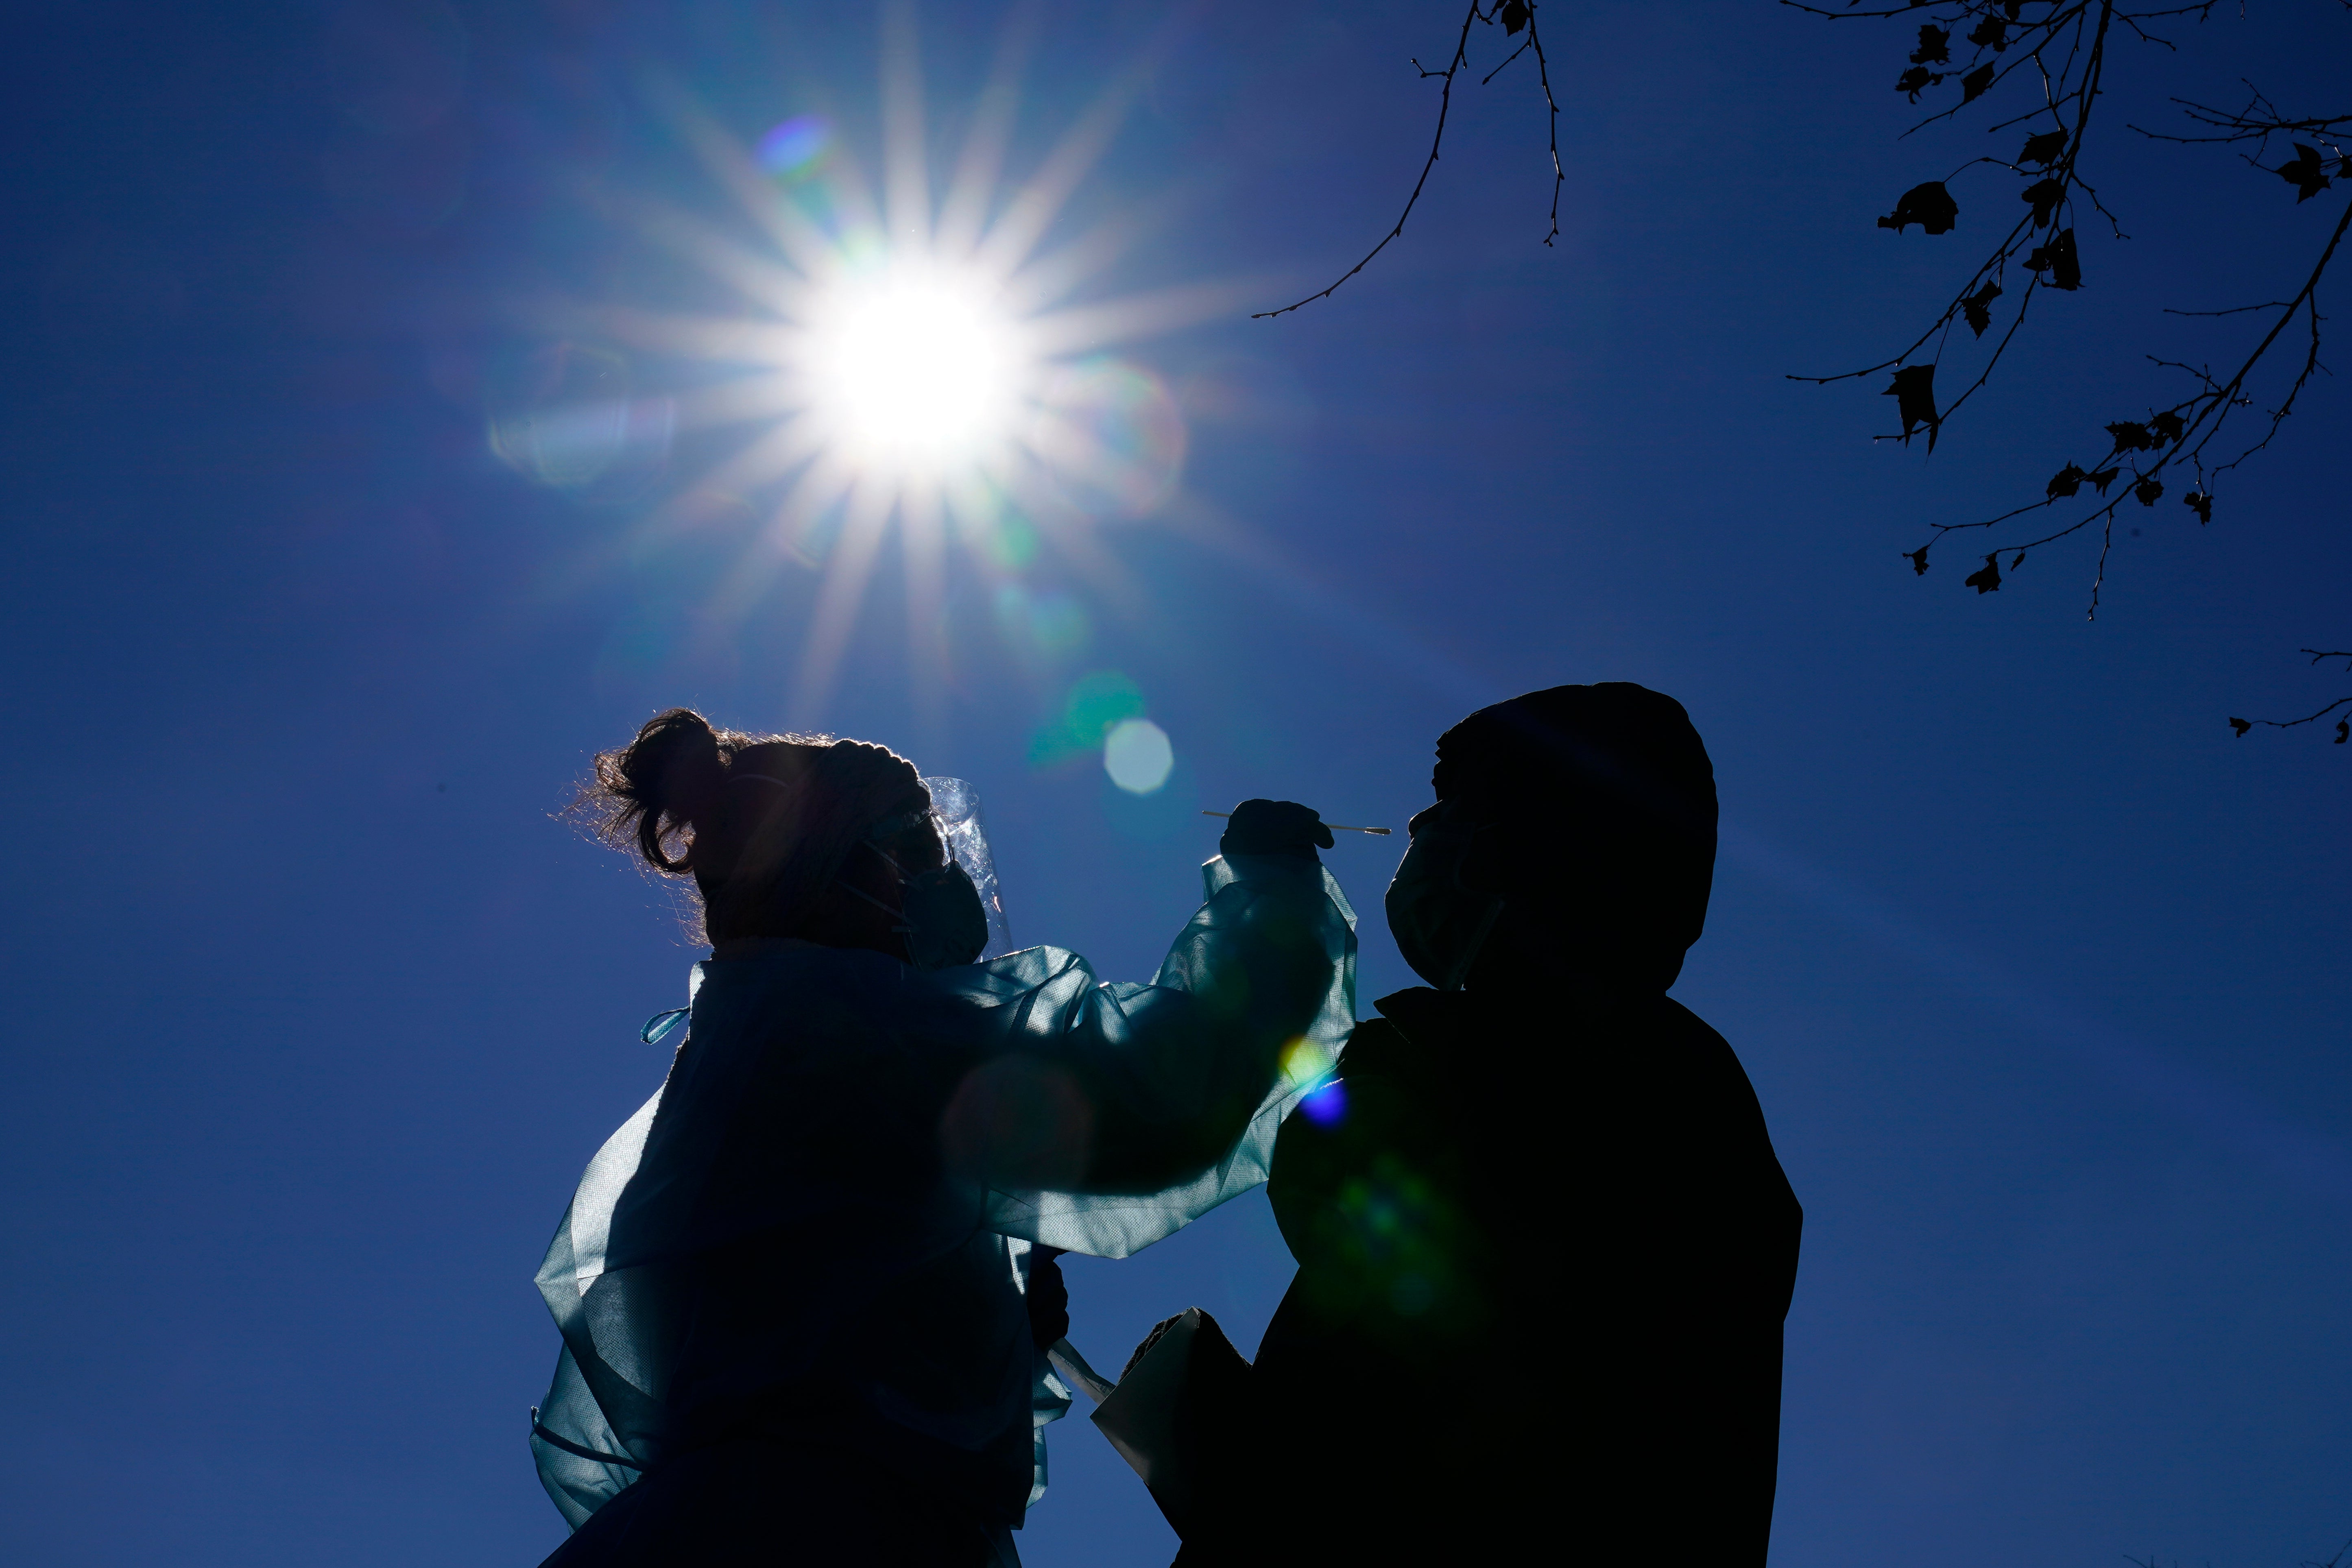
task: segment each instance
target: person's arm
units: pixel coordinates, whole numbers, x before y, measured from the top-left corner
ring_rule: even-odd
[[[1101,1018],[1065,1037],[1066,1059],[1096,1112],[1095,1140],[1084,1186],[1096,1192],[1148,1192],[1199,1173],[1239,1139],[1282,1072],[1285,1051],[1304,1038],[1337,989],[1342,1012],[1351,1014],[1353,934],[1328,891],[1320,864],[1283,855],[1231,855],[1211,864],[1210,878],[1226,877],[1176,941],[1150,987],[1111,986],[1098,993]],[[1103,1028],[1114,1005],[1118,1012],[1117,1033]]]
[[[1306,808],[1254,801],[1237,811],[1220,858],[1203,868],[1208,900],[1179,935],[1152,984],[1100,984],[1080,957],[1056,949],[1036,949],[951,974],[963,1005],[980,1004],[987,1047],[949,1108],[942,1132],[951,1162],[992,1188],[991,1226],[1048,1245],[1117,1256],[1166,1234],[1263,1178],[1275,1127],[1298,1089],[1284,1074],[1286,1054],[1304,1079],[1330,1062],[1353,1023],[1353,913],[1312,852],[1319,825]]]

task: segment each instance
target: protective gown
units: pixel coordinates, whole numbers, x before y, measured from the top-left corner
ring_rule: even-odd
[[[851,1493],[879,1518],[930,1517],[977,1562],[1012,1560],[1008,1536],[1045,1486],[1043,1429],[1070,1401],[1031,1342],[1023,1295],[1031,1243],[1109,1258],[1129,1255],[1265,1179],[1281,1119],[1343,1047],[1353,1020],[1354,916],[1335,880],[1309,858],[1234,855],[1205,865],[1206,901],[1178,937],[1151,984],[1102,984],[1076,953],[1042,946],[970,966],[923,973],[874,952],[783,942],[694,968],[689,1033],[663,1085],[591,1162],[536,1279],[565,1343],[531,1438],[543,1485],[577,1531],[551,1563],[656,1562],[664,1556],[609,1546],[622,1527],[591,1516],[648,1474],[611,1519],[653,1510],[661,1479],[735,1466],[676,1512],[705,1521],[722,1497],[764,1528],[771,1549],[843,1510]],[[955,1175],[939,1153],[941,1116],[967,1074],[1005,1058],[1050,1084],[1092,1132],[1083,1191],[1015,1190]]]

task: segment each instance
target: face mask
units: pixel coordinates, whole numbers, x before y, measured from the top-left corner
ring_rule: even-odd
[[[1480,825],[1462,803],[1441,803],[1411,826],[1412,842],[1386,895],[1385,907],[1392,934],[1406,963],[1433,986],[1448,991],[1460,988],[1503,907],[1503,899],[1463,887],[1459,874]]]
[[[899,918],[893,930],[904,937],[910,964],[920,970],[933,970],[974,963],[987,945],[990,931],[983,904],[970,876],[954,861],[908,879],[896,861],[869,842],[870,847],[899,873],[900,906],[895,910],[845,882],[841,884],[849,893]]]
[[[901,884],[903,925],[898,928],[905,936],[910,962],[917,969],[930,970],[974,963],[986,946],[991,933],[982,903],[973,882],[961,866],[951,860],[940,868],[919,874]]]

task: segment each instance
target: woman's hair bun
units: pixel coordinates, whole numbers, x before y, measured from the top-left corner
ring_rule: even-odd
[[[618,847],[633,846],[657,869],[684,872],[692,867],[689,828],[711,823],[723,807],[727,775],[719,732],[695,710],[677,707],[649,719],[628,746],[596,756],[594,780],[586,792],[603,810],[593,810],[599,836]]]
[[[842,867],[856,845],[885,819],[929,805],[929,797],[912,763],[884,746],[820,735],[757,735],[715,728],[698,711],[678,707],[655,715],[626,746],[598,754],[593,776],[581,786],[571,814],[605,844],[636,853],[659,872],[692,875],[704,910],[705,932],[717,941],[744,935],[800,936],[816,929]]]

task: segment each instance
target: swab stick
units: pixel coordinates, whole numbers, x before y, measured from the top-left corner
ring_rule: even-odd
[[[1336,831],[1353,831],[1374,836],[1391,836],[1392,830],[1384,826],[1359,826],[1326,823],[1322,825]],[[1230,819],[1232,813],[1209,810],[1203,810],[1202,815]]]

